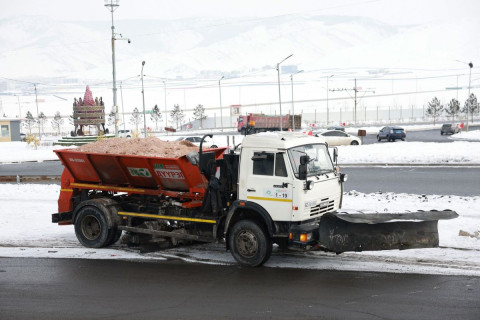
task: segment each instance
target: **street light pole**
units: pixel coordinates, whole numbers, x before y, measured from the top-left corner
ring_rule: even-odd
[[[142,89],[142,94],[143,106],[144,124],[144,135],[145,139],[147,137],[146,124],[146,116],[145,105],[144,92],[143,71],[145,63],[145,61],[142,61],[141,75]]]
[[[221,120],[221,129],[222,127],[221,131],[223,131],[223,111],[222,104],[221,87],[221,80],[225,78],[224,77],[223,75],[218,81],[219,87],[219,100],[220,104]]]
[[[297,72],[290,75],[291,82],[292,96],[292,131],[295,131],[295,119],[294,102],[293,79],[293,75],[303,72],[303,70],[299,70],[301,71],[297,71]]]
[[[41,138],[41,130],[39,114],[38,101],[37,90],[37,86],[38,85],[34,84],[35,92],[35,98],[37,113],[37,118],[39,122],[38,125],[39,134],[38,136],[40,140]]]
[[[123,101],[123,95],[122,84],[122,80],[120,83],[121,98],[122,112],[123,129],[125,134],[126,137],[126,132],[125,115]]]
[[[166,81],[163,81],[164,87],[164,100],[165,116],[165,128],[169,127],[168,126],[167,121],[168,117],[167,110],[167,96],[166,85]]]
[[[468,97],[467,101],[470,101],[470,97],[471,79],[471,71],[473,67],[473,63],[471,62],[467,65],[470,67],[469,71],[469,80],[468,93]],[[467,107],[467,133],[469,130],[469,120],[470,106],[468,102]],[[472,113],[472,122],[473,120],[473,111]]]
[[[469,107],[470,94],[471,80],[471,70],[473,67],[473,63],[471,62],[467,63],[463,61],[457,60],[455,60],[455,61],[468,65],[470,69],[469,70],[469,84],[468,89],[467,106],[467,128],[466,130],[468,133],[469,129],[469,112],[470,114]],[[458,77],[457,80],[458,82]],[[458,89],[458,84],[457,87]],[[473,117],[473,113],[472,116]],[[473,118],[472,119],[473,122]]]
[[[335,75],[331,74],[333,75],[327,76],[327,101],[326,99],[327,103],[327,126],[329,122],[329,79],[333,77]]]
[[[294,55],[292,54],[290,55],[278,63],[277,63],[276,67],[278,79],[279,98],[280,119],[280,131],[284,130],[283,129],[282,113],[281,98],[280,78],[280,64],[292,56]]]
[[[105,0],[105,7],[107,7],[111,13],[111,19],[112,23],[111,28],[112,33],[111,39],[112,55],[113,77],[113,105],[115,116],[115,135],[118,136],[118,113],[117,98],[116,77],[115,54],[115,31],[113,13],[119,6],[119,0]]]

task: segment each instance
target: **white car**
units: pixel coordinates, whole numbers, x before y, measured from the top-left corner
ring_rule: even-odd
[[[180,137],[176,139],[176,141],[180,141],[185,140],[190,142],[197,146],[200,146],[200,141],[201,143],[202,137],[200,136],[189,136],[187,137]],[[208,137],[204,140],[203,147],[208,148],[217,148],[218,146],[212,141]]]
[[[357,137],[349,134],[345,132],[337,130],[328,130],[320,133],[316,133],[315,136],[319,137],[326,141],[327,142],[329,146],[354,145],[359,145],[361,144],[361,140]]]
[[[120,129],[122,130],[118,130],[118,136],[121,137],[126,138],[130,138],[131,136],[131,132],[130,130],[126,130]]]

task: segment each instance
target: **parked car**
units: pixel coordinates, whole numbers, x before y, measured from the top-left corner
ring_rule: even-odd
[[[378,132],[377,136],[377,140],[380,141],[384,139],[388,141],[394,141],[400,139],[405,142],[406,137],[406,133],[404,129],[399,127],[386,126],[388,127],[384,127]]]
[[[190,142],[197,146],[200,146],[200,141],[201,143],[202,137],[200,136],[189,136],[187,137],[180,137],[176,139],[176,141],[180,141],[185,140]],[[204,142],[203,147],[210,148],[217,148],[218,146],[212,141],[208,138],[206,138]]]
[[[345,127],[341,126],[330,126],[326,128],[328,129],[326,130],[336,130],[345,132]]]
[[[450,123],[448,124],[443,124],[441,128],[441,135],[446,134],[453,134],[458,133],[462,130],[461,129],[459,125],[450,124]]]
[[[315,136],[322,138],[327,142],[329,146],[352,145],[359,145],[361,144],[361,140],[357,137],[349,134],[342,131],[336,130],[327,130],[329,131],[319,132],[321,133],[316,133]]]
[[[131,132],[130,130],[126,130],[120,129],[122,130],[118,130],[118,135],[119,137],[130,138],[131,136]]]
[[[26,134],[24,133],[20,133],[20,140],[23,142],[27,141],[26,140]]]

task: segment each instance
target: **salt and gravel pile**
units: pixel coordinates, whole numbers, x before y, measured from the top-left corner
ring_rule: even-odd
[[[149,137],[145,138],[114,138],[102,139],[95,142],[89,143],[78,148],[71,150],[73,151],[95,153],[134,155],[154,157],[162,157],[177,158],[185,155],[192,151],[198,151],[198,147],[188,141],[164,141],[155,137]]]

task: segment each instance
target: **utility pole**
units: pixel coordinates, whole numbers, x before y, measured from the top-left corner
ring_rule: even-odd
[[[142,61],[141,75],[142,91],[143,110],[144,122],[144,138],[148,137],[147,136],[146,123],[146,114],[145,105],[144,92],[144,88],[143,75],[144,77],[143,71],[145,63],[145,61]]]
[[[120,33],[120,38],[116,38],[114,23],[114,17],[113,13],[119,6],[119,0],[105,0],[105,6],[111,13],[111,42],[112,51],[113,85],[112,92],[113,90],[113,108],[115,116],[115,135],[118,136],[118,110],[117,99],[116,76],[115,53],[115,40],[128,40],[129,44],[131,39],[125,38],[124,39]]]
[[[221,121],[221,130],[223,133],[223,113],[221,92],[221,80],[225,78],[224,77],[223,75],[218,81],[219,87],[219,99],[220,105]]]
[[[293,75],[303,72],[303,70],[299,70],[301,71],[297,71],[297,72],[290,75],[291,82],[292,98],[292,131],[295,131],[295,118],[294,103],[294,99],[293,82]]]
[[[327,93],[326,91],[327,95],[327,102],[326,100],[327,104],[327,126],[329,122],[329,79],[333,77],[335,75],[333,74],[329,76],[327,76]]]
[[[165,128],[169,127],[168,126],[168,122],[167,121],[168,117],[167,106],[167,96],[166,85],[166,81],[163,81],[164,87],[164,100],[165,116]]]
[[[353,115],[355,125],[357,121],[357,103],[364,97],[367,92],[373,92],[371,93],[375,94],[375,91],[373,90],[361,90],[361,88],[360,87],[360,91],[357,86],[357,80],[355,77],[354,82],[354,88],[352,89],[343,88],[337,89],[333,89],[330,91],[346,91],[354,101],[354,113]],[[357,92],[362,92],[365,94],[359,98],[357,98]],[[349,91],[353,91],[352,90],[354,91],[354,96],[351,95]]]
[[[355,77],[354,82],[354,91],[355,95],[354,99],[355,103],[354,110],[354,124],[358,123],[357,122],[357,90],[358,92],[357,87],[357,81]]]

